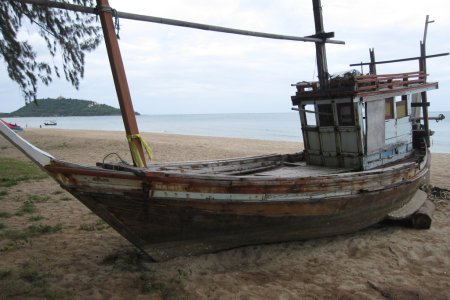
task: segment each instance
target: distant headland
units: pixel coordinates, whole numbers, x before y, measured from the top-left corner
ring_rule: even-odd
[[[120,109],[109,106],[105,104],[101,104],[94,101],[89,100],[69,99],[61,96],[57,98],[36,99],[36,102],[32,102],[25,105],[21,108],[10,113],[0,113],[0,117],[52,117],[75,116],[101,116],[120,115],[121,113]],[[135,115],[140,115],[136,111]]]

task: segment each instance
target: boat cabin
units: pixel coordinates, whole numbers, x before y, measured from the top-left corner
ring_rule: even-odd
[[[297,89],[296,95],[292,97],[293,109],[299,111],[304,144],[304,153],[307,164],[331,167],[340,167],[355,170],[366,170],[411,156],[414,150],[424,146],[422,142],[424,135],[420,115],[422,106],[427,105],[425,91],[438,88],[438,83],[426,83],[424,72],[417,72],[383,75],[359,75],[354,71],[331,78],[326,88],[321,89],[319,82],[300,82],[294,85]]]

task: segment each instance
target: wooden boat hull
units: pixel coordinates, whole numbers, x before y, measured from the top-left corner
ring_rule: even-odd
[[[109,224],[124,237],[158,261],[166,260],[174,257],[214,252],[239,246],[314,238],[352,232],[372,225],[384,219],[391,213],[407,205],[420,187],[429,181],[430,154],[427,149],[424,154],[385,167],[367,171],[353,172],[308,166],[300,163],[301,157],[294,155],[273,155],[217,161],[154,165],[147,169],[130,167],[119,167],[112,169],[101,167],[88,167],[60,161],[29,143],[0,123],[0,132],[20,150],[45,170],[63,187]]]
[[[55,161],[45,168],[62,186],[131,242],[144,251],[155,260],[160,261],[175,257],[213,252],[238,246],[315,238],[351,232],[370,226],[386,218],[388,214],[406,204],[420,187],[429,180],[429,156],[422,164],[406,163],[371,171],[296,178],[257,178],[249,176],[213,176],[151,172],[121,172],[76,166]]]

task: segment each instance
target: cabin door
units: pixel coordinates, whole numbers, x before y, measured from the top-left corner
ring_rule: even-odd
[[[366,110],[367,115],[366,118],[366,142],[367,154],[369,154],[380,151],[384,147],[385,143],[385,101],[372,101],[365,104],[367,105]]]
[[[355,104],[346,99],[323,102],[316,103],[314,108],[316,120],[313,127],[311,125],[303,127],[304,136],[307,153],[307,163],[315,165],[320,165],[332,167],[359,168],[361,164],[360,155],[362,152],[362,143],[359,128],[356,124],[357,118],[354,116],[359,113],[357,109],[355,113]]]

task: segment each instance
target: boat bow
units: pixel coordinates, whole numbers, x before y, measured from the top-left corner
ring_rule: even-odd
[[[6,126],[3,122],[0,122],[0,133],[10,142],[14,145],[29,158],[42,168],[47,165],[51,164],[51,161],[55,159],[52,155],[38,148],[27,141],[17,134],[12,130]]]

